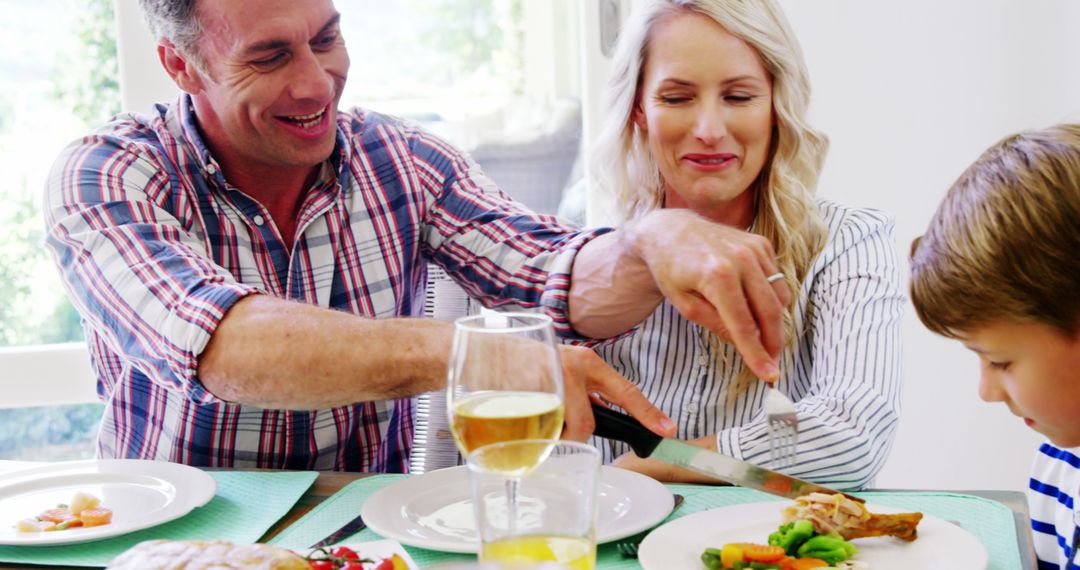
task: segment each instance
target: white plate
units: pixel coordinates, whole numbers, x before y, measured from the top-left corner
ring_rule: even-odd
[[[57,463],[0,474],[0,545],[54,545],[93,541],[116,536],[143,529],[176,519],[209,502],[216,490],[215,480],[204,471],[185,465],[157,461],[117,459]],[[66,503],[79,491],[91,494],[102,500],[102,506],[112,509],[114,515],[110,524],[94,527],[47,532],[17,532],[14,527],[18,520],[32,518],[57,504]]]
[[[699,557],[706,547],[718,548],[727,543],[740,542],[766,543],[768,535],[779,527],[784,503],[780,501],[743,504],[700,512],[677,519],[655,530],[646,537],[639,548],[639,561],[645,570],[666,570],[671,568],[698,569],[705,568]],[[958,526],[936,517],[925,515],[918,526],[918,538],[910,543],[889,536],[853,540],[859,551],[854,560],[865,562],[873,570],[986,570],[989,556],[980,540]],[[891,507],[867,504],[869,511],[886,514],[905,512]]]
[[[394,540],[385,539],[380,540],[356,543],[335,544],[327,549],[332,549],[341,546],[347,547],[358,553],[363,558],[368,558],[376,560],[380,560],[391,557],[394,554],[398,554],[405,562],[409,570],[416,570],[420,568],[400,543]],[[302,556],[310,554],[314,549],[305,550],[295,551]]]
[[[448,552],[477,553],[478,547],[475,520],[469,495],[467,467],[459,466],[402,479],[372,494],[362,506],[361,515],[371,529],[382,536],[395,539],[410,546]],[[652,527],[662,521],[673,509],[673,497],[670,491],[657,481],[635,472],[604,466],[601,470],[598,505],[597,542],[603,543],[621,539]]]

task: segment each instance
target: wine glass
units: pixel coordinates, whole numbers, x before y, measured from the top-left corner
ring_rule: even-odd
[[[456,319],[448,376],[447,404],[451,430],[460,451],[465,455],[479,447],[493,443],[525,439],[557,440],[562,431],[564,411],[564,388],[561,363],[551,318],[540,313],[488,313]],[[547,454],[541,451],[522,453],[512,458],[507,457],[499,469],[511,475],[522,475],[542,461]]]

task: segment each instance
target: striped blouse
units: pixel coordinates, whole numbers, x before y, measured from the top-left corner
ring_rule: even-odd
[[[795,402],[799,419],[798,462],[783,470],[796,476],[844,488],[858,488],[867,485],[884,464],[897,428],[900,409],[902,292],[898,261],[893,242],[891,217],[881,212],[847,207],[819,199],[819,209],[829,230],[829,241],[814,262],[796,297],[794,316],[800,340],[785,350],[780,360],[780,379],[776,386]],[[716,342],[712,333],[684,319],[670,303],[664,302],[634,333],[597,348],[597,352],[678,424],[678,438],[690,439],[715,434],[720,452],[758,464],[769,465],[769,449],[763,401],[766,385],[756,381],[734,399],[727,395],[744,363],[731,344]],[[624,443],[594,439],[609,461],[629,450]]]
[[[49,176],[44,205],[48,243],[71,298],[81,313],[101,399],[107,403],[98,441],[99,457],[159,459],[202,466],[393,471],[407,470],[414,421],[412,400],[379,401],[315,411],[269,410],[223,402],[208,392],[196,377],[197,359],[227,310],[244,295],[262,293],[373,318],[421,315],[427,262],[434,262],[483,304],[545,309],[567,333],[566,300],[570,268],[577,249],[598,232],[575,232],[547,216],[536,216],[510,200],[463,154],[410,124],[359,109],[338,114],[336,148],[301,206],[297,236],[292,251],[287,250],[265,207],[228,182],[200,135],[189,96],[184,95],[173,105],[156,105],[150,116],[123,115],[64,150]]]
[[[1068,564],[1080,535],[1080,514],[1076,500],[1080,493],[1080,448],[1062,449],[1047,442],[1040,446],[1032,467],[1028,493],[1033,539],[1040,570],[1070,570],[1079,566]]]

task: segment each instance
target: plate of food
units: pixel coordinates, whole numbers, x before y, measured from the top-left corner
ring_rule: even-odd
[[[149,540],[139,543],[115,558],[107,570],[143,570],[147,568],[169,568],[176,570],[187,568],[272,568],[276,570],[418,570],[418,566],[398,542],[390,540],[383,540],[341,545],[297,552],[267,544],[235,544],[224,540],[200,541]]]
[[[979,539],[957,525],[939,518],[919,513],[905,513],[889,507],[856,502],[841,495],[815,493],[797,499],[794,504],[774,501],[742,504],[700,512],[682,517],[658,528],[646,537],[639,548],[639,561],[645,570],[677,568],[714,570],[751,567],[750,562],[757,562],[757,567],[799,570],[827,567],[872,570],[985,570],[988,564],[988,553]]]
[[[475,553],[480,549],[469,491],[467,467],[458,466],[402,479],[373,493],[363,504],[360,514],[370,529],[384,537],[397,540],[406,545],[447,552]],[[666,487],[653,479],[631,471],[605,466],[601,470],[598,492],[597,543],[604,543],[627,537],[650,528],[664,520],[674,507],[674,496]],[[542,503],[522,495],[519,506],[523,509],[542,508]]]
[[[0,545],[37,546],[79,543],[108,538],[151,527],[176,519],[209,502],[216,492],[216,482],[206,472],[186,465],[159,461],[116,459],[56,463],[0,474]]]

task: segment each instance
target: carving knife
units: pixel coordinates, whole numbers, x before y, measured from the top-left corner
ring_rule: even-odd
[[[820,485],[777,472],[713,451],[692,445],[677,439],[663,437],[652,432],[631,416],[615,411],[594,403],[592,407],[596,425],[594,435],[627,443],[639,457],[649,457],[735,485],[750,488],[781,497],[792,499],[814,492],[843,495],[862,504],[863,499]]]

